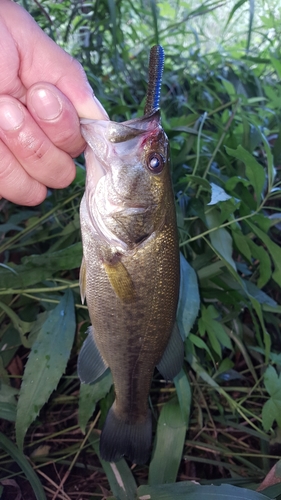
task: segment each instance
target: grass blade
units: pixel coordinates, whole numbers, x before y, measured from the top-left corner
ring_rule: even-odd
[[[191,389],[187,375],[182,367],[179,374],[173,380],[175,385],[180,406],[183,420],[187,429],[189,424],[190,411],[192,400],[192,396]]]
[[[0,432],[0,446],[5,452],[9,454],[22,470],[26,476],[32,487],[37,500],[46,500],[45,493],[41,484],[36,474],[29,463],[27,459],[19,449],[6,437]]]
[[[249,52],[250,48],[251,39],[252,31],[254,16],[255,4],[255,0],[249,0],[249,25],[247,41],[246,51]]]
[[[154,452],[149,469],[149,484],[157,484],[174,482],[176,479],[182,455],[186,432],[186,426],[182,416],[182,411],[178,401],[174,398],[166,403],[163,407],[158,421]]]
[[[224,29],[225,31],[232,18],[235,13],[242,5],[248,1],[249,0],[239,0],[233,7],[230,13]]]
[[[137,486],[131,471],[129,467],[124,459],[122,459],[116,463],[107,462],[101,459],[99,453],[99,434],[97,431],[93,431],[90,436],[89,440],[99,458],[102,465],[103,469],[107,476],[112,492],[117,500],[133,500],[136,496]]]

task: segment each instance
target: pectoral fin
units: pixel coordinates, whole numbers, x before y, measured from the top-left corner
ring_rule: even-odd
[[[94,336],[93,327],[91,326],[87,329],[88,335],[84,342],[79,354],[78,359],[78,366],[77,364],[78,373],[81,383],[91,383],[98,379],[105,371],[108,367],[101,355],[96,344]]]
[[[130,275],[123,263],[119,260],[111,262],[104,262],[103,265],[107,274],[110,283],[116,294],[121,300],[125,302],[129,302],[133,300],[135,296],[135,289],[134,284]]]
[[[80,270],[79,279],[80,291],[81,301],[83,305],[85,300],[86,294],[86,266],[84,256],[82,259]]]
[[[183,363],[184,353],[184,345],[181,337],[179,331],[177,324],[175,323],[172,333],[165,351],[160,361],[157,366],[157,368],[162,375],[166,380],[172,380],[179,372],[181,368]]]

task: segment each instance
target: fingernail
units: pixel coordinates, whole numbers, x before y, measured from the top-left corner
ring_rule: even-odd
[[[24,118],[24,114],[20,107],[14,104],[6,102],[0,102],[0,128],[6,131],[14,130],[20,127],[23,122]]]
[[[77,111],[80,118],[87,118],[105,120],[109,119],[108,115],[102,105],[95,96],[92,95],[91,97],[85,100],[84,100],[75,106]]]
[[[99,100],[94,96],[94,100],[97,107],[99,111],[103,117],[105,120],[107,116],[109,118],[107,113],[105,109]]]
[[[35,89],[31,95],[31,102],[35,112],[40,119],[45,120],[53,120],[57,118],[61,114],[62,110],[62,105],[60,101],[57,96],[50,91],[46,89]]]

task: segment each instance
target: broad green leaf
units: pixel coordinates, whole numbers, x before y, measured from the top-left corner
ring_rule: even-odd
[[[17,404],[15,403],[8,403],[0,402],[0,419],[9,420],[7,421],[15,422],[16,420],[16,416]]]
[[[268,432],[272,426],[275,420],[277,421],[279,429],[280,427],[281,429],[281,400],[276,403],[272,398],[269,398],[265,403],[262,409],[262,421],[263,427],[266,432]]]
[[[200,334],[203,337],[206,332],[209,337],[212,347],[217,354],[221,357],[221,346],[224,346],[231,350],[232,348],[231,342],[226,332],[220,322],[216,319],[219,315],[215,308],[211,306],[206,307],[202,305],[201,312],[201,316],[198,321],[198,325]]]
[[[20,319],[18,315],[13,311],[13,309],[6,304],[4,302],[0,301],[0,309],[2,309],[12,321],[13,325],[20,335],[21,340],[22,344],[26,347],[29,347],[29,343],[27,339],[25,338],[25,334],[29,332],[32,326],[32,323],[26,322]]]
[[[11,421],[16,421],[16,416],[17,402],[16,397],[18,394],[19,390],[9,386],[10,382],[8,374],[3,365],[2,359],[0,357],[0,418]]]
[[[257,245],[254,241],[248,238],[248,244],[251,250],[253,257],[259,261],[259,277],[257,283],[258,287],[261,288],[266,285],[270,278],[272,273],[271,268],[271,261],[269,256],[266,250],[261,245]]]
[[[7,454],[11,456],[13,460],[14,460],[24,473],[32,488],[34,493],[37,500],[46,500],[45,492],[36,474],[32,468],[29,462],[22,452],[5,436],[0,432],[0,446]]]
[[[281,63],[279,59],[279,58],[273,56],[275,55],[271,54],[270,55],[270,59],[273,66],[275,70],[279,77],[280,79],[281,77]]]
[[[183,341],[187,337],[191,329],[198,314],[200,302],[198,283],[196,274],[194,270],[186,260],[184,256],[180,253],[180,290],[178,307],[177,314],[177,322]]]
[[[25,434],[29,426],[34,420],[45,403],[57,385],[61,377],[65,370],[72,346],[76,327],[73,296],[71,291],[67,290],[60,302],[50,313],[35,341],[26,364],[21,387],[18,404],[16,426],[16,434],[18,446],[22,448]]]
[[[0,233],[6,233],[10,231],[22,231],[22,227],[16,225],[11,223],[1,224],[0,225]]]
[[[259,132],[265,149],[266,155],[267,165],[268,187],[268,191],[271,192],[273,188],[274,180],[276,175],[276,171],[274,167],[275,154],[277,150],[277,144],[278,138],[275,142],[273,147],[273,151],[272,153],[271,148],[265,135],[261,132],[259,127]],[[275,163],[278,164],[276,161]]]
[[[163,405],[158,421],[153,453],[149,468],[149,484],[154,484],[174,482],[176,479],[182,455],[186,432],[186,426],[182,416],[182,411],[177,399],[174,398]]]
[[[281,127],[279,124],[279,128],[278,135],[274,143],[273,148],[273,152],[274,162],[272,162],[276,165],[280,165],[281,161]],[[271,184],[271,188],[273,184],[273,182],[272,181]],[[274,173],[275,175],[275,170]],[[273,178],[274,180],[274,177]]]
[[[23,210],[23,207],[21,207],[21,210],[17,213],[11,215],[8,222],[3,224],[0,224],[0,233],[9,231],[10,230],[14,230],[14,226],[19,228],[18,229],[22,232],[23,228],[24,227],[16,226],[23,221],[28,220],[32,217],[33,217],[39,214],[39,212],[37,212],[30,210]]]
[[[99,458],[101,464],[109,482],[111,490],[117,500],[133,500],[136,496],[137,486],[132,473],[125,460],[123,459],[119,460],[117,463],[107,462],[100,458],[99,449],[99,439],[100,433],[94,430],[89,437],[89,440],[91,444]]]
[[[204,486],[190,482],[184,481],[173,484],[164,484],[152,486],[140,486],[138,489],[138,494],[137,499],[140,500],[269,500],[269,497],[257,492],[243,488],[241,488],[227,484],[223,484],[219,486],[209,485]]]
[[[0,356],[3,361],[3,366],[7,366],[10,362],[14,356],[17,350],[21,344],[21,340],[19,332],[14,328],[12,324],[10,324],[1,339],[0,344]],[[1,374],[1,369],[0,372]]]
[[[235,244],[238,250],[239,251],[246,257],[248,261],[251,261],[251,251],[249,247],[249,238],[246,236],[242,234],[244,233],[234,230],[232,230],[232,236]]]
[[[224,189],[217,185],[211,182],[210,184],[212,189],[211,194],[211,201],[206,205],[214,205],[220,202],[223,202],[228,200],[232,198],[231,196],[226,193]]]
[[[107,392],[108,393],[113,382],[111,373],[108,369],[99,380],[93,384],[81,384],[80,387],[79,405],[78,416],[78,422],[81,429],[83,433],[85,433],[85,429],[88,422],[95,410],[96,404],[99,400],[106,396]]]
[[[270,229],[271,229],[272,225],[272,219],[271,221],[270,217],[267,217],[262,213],[260,212],[252,215],[251,219],[247,219],[247,223],[249,221],[257,225],[258,229],[259,228],[267,234]]]
[[[198,270],[197,275],[200,281],[206,279],[206,278],[210,278],[215,276],[221,274],[222,270],[223,265],[224,267],[224,262],[220,260],[218,260],[218,261],[208,265]]]
[[[246,222],[252,230],[260,239],[267,247],[275,266],[275,269],[272,275],[272,277],[280,287],[281,285],[281,248],[277,244],[272,241],[268,235],[254,224],[248,220],[244,222]]]
[[[211,232],[210,233],[210,239],[213,246],[221,257],[223,259],[236,271],[236,266],[234,261],[232,257],[232,240],[231,236],[228,231],[224,228],[219,228],[219,215],[214,209],[208,214],[206,214],[206,219],[207,225],[209,229],[218,228]]]
[[[189,353],[186,357],[192,368],[205,382],[213,388],[217,390],[218,393],[223,394],[223,390],[204,369],[199,363],[195,356]]]
[[[265,387],[267,391],[271,396],[280,392],[280,398],[281,396],[281,386],[280,382],[281,380],[273,366],[269,366],[266,370],[264,374],[264,381]]]
[[[215,375],[214,373],[214,378],[219,377],[223,374],[227,372],[230,372],[234,366],[234,363],[228,358],[224,358],[219,365],[218,370],[217,368]],[[239,377],[243,378],[242,375],[238,374],[239,376]],[[222,376],[221,378],[223,378]],[[227,378],[226,379],[227,381]]]
[[[278,376],[276,371],[273,366],[269,366],[266,371],[264,375],[264,382],[266,389],[270,396],[264,405],[262,411],[262,420],[264,429],[267,431],[270,429],[275,419],[279,427],[281,428],[281,374]]]
[[[212,354],[209,348],[203,339],[202,340],[199,336],[192,334],[189,335],[189,340],[197,347],[201,349],[205,349],[209,355],[215,365],[215,362]]]
[[[220,225],[227,221],[232,219],[235,218],[235,214],[234,214],[239,208],[241,204],[241,200],[236,197],[232,196],[227,200],[218,202],[218,206],[220,210],[219,221]]]
[[[250,300],[256,314],[259,320],[260,325],[262,329],[263,335],[263,339],[265,347],[266,364],[267,363],[268,363],[271,344],[271,338],[266,328],[263,315],[261,306],[257,299],[250,294],[248,294],[248,296]],[[254,316],[252,315],[253,320],[254,320]]]
[[[237,184],[241,183],[243,186],[247,188],[247,187],[252,184],[246,179],[238,176],[234,176],[227,180],[227,181],[225,184],[226,189],[230,191],[234,190],[237,185]]]
[[[182,367],[180,372],[173,380],[175,385],[180,406],[183,420],[185,425],[187,429],[189,424],[190,410],[192,401],[192,394],[191,389],[187,375]]]
[[[201,177],[194,175],[186,175],[185,179],[189,182],[187,183],[191,185],[193,184],[202,186],[205,190],[209,191],[211,190],[211,186],[209,182],[205,179]]]
[[[276,301],[271,298],[271,297],[261,290],[253,283],[250,281],[243,280],[246,286],[248,293],[253,297],[261,304],[266,304],[272,307],[276,307],[278,305]]]
[[[237,94],[236,90],[234,86],[230,81],[225,78],[222,78],[222,83],[225,90],[231,99],[234,99]]]
[[[75,269],[80,266],[82,258],[82,246],[80,242],[65,249],[50,253],[47,252],[41,255],[35,255],[23,258],[23,264],[18,265],[10,264],[11,269],[4,269],[0,268],[0,288],[9,290],[15,288],[24,289],[29,286],[40,282],[52,276],[58,271]]]
[[[229,155],[234,157],[238,159],[244,163],[246,168],[246,175],[254,189],[254,190],[258,205],[261,199],[261,195],[263,191],[265,183],[265,172],[263,167],[257,161],[251,153],[245,150],[240,144],[236,150],[234,150],[227,147],[226,146],[226,150]]]
[[[19,392],[18,389],[16,389],[4,383],[0,383],[0,403],[16,403],[16,401],[15,397],[18,393]]]

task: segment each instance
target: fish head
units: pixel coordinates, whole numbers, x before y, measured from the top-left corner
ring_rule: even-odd
[[[87,175],[86,188],[85,192],[87,212],[92,225],[101,237],[107,240],[109,244],[125,249],[134,248],[156,231],[163,223],[167,209],[167,194],[170,198],[171,183],[169,169],[169,150],[168,139],[160,124],[160,112],[157,110],[152,113],[139,118],[120,123],[97,120],[81,120],[81,131],[88,145],[85,152]]]

